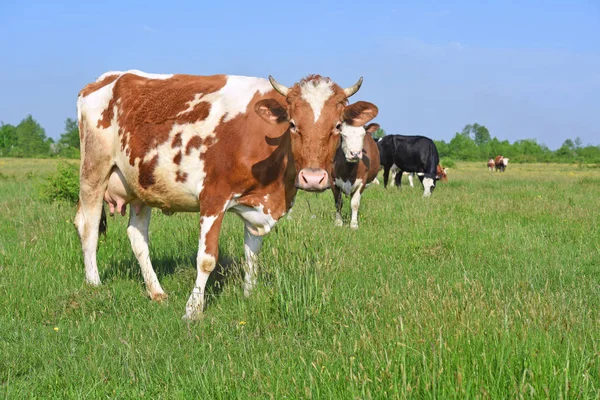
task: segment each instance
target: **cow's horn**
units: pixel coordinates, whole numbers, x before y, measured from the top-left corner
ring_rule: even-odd
[[[287,87],[279,83],[270,75],[269,76],[269,80],[274,89],[278,92],[284,96],[287,96],[288,94],[290,89]]]
[[[345,88],[344,91],[347,97],[351,97],[353,95],[359,90],[361,86],[363,81],[363,77],[360,77],[360,78],[356,84],[348,88]]]

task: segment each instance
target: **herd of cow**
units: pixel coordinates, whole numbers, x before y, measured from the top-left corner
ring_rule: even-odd
[[[351,227],[357,228],[360,198],[367,185],[373,183],[382,167],[384,184],[387,188],[390,171],[398,187],[404,172],[417,174],[424,188],[424,197],[430,196],[438,179],[446,179],[446,170],[440,167],[438,152],[432,140],[421,136],[388,135],[376,143],[372,135],[380,126],[375,124],[366,125],[378,115],[378,107],[364,100],[348,105],[348,99],[359,90],[363,79],[345,89],[327,78],[312,74],[288,88],[274,79],[220,75],[206,76],[150,74],[139,71],[107,72],[80,91],[77,102],[81,148],[80,191],[78,208],[74,221],[82,244],[86,281],[94,286],[100,284],[96,255],[99,234],[106,231],[105,201],[111,214],[118,212],[124,215],[129,204],[130,213],[127,231],[133,251],[140,265],[147,292],[152,299],[159,301],[166,297],[150,261],[148,230],[152,208],[160,208],[165,215],[177,212],[200,212],[200,229],[196,281],[186,306],[185,319],[198,319],[203,313],[205,285],[218,259],[218,239],[225,211],[236,213],[244,222],[245,277],[244,294],[249,295],[257,280],[256,259],[264,236],[292,207],[298,189],[314,192],[332,189],[337,210],[335,224],[341,225],[342,192],[351,197]],[[496,161],[495,168],[504,171],[508,158],[505,163]]]

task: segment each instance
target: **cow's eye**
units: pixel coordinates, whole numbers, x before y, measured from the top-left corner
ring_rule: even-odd
[[[293,121],[290,121],[290,128],[291,132],[292,132],[296,133],[298,129],[297,128],[297,127]]]
[[[342,127],[341,123],[338,123],[336,126],[336,130],[341,131]]]

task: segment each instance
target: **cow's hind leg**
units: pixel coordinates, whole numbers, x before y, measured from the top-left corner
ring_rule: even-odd
[[[96,162],[90,159],[89,155],[84,155],[80,175],[80,188],[78,209],[74,219],[74,223],[79,235],[82,247],[85,269],[85,278],[87,283],[95,286],[101,283],[98,270],[96,257],[99,233],[103,211],[104,194],[108,184],[108,177],[112,166],[108,160],[100,159]]]
[[[186,305],[186,313],[183,318],[190,320],[196,320],[202,317],[204,305],[205,287],[211,272],[214,270],[218,256],[218,239],[224,215],[224,211],[220,211],[216,214],[212,215],[201,214],[200,223],[200,232],[199,249],[197,259],[197,277],[194,289]]]
[[[360,200],[362,193],[363,189],[363,185],[361,183],[356,190],[352,195],[351,202],[351,206],[352,214],[350,226],[353,229],[358,229],[358,212],[360,204]],[[401,176],[401,172],[399,175]]]
[[[333,192],[336,209],[336,213],[334,225],[339,227],[343,226],[343,222],[341,213],[343,202],[343,198],[342,193],[340,188],[334,185],[332,188],[332,192]]]
[[[147,292],[151,299],[157,301],[161,301],[167,297],[160,284],[151,263],[149,252],[149,239],[148,232],[151,215],[151,207],[146,206],[142,206],[139,211],[139,215],[135,213],[134,207],[130,207],[130,214],[129,225],[127,229],[127,233],[129,237],[133,251],[140,265]]]
[[[403,173],[403,171],[402,170],[398,170],[394,178],[395,185],[397,188],[401,188],[401,184]]]
[[[263,237],[255,235],[250,232],[247,225],[245,225],[244,234],[244,246],[245,258],[246,258],[244,266],[245,271],[244,288],[244,296],[249,297],[257,281],[257,257],[262,245]]]
[[[389,177],[390,171],[390,167],[384,166],[383,178],[384,182],[384,188],[387,188]]]

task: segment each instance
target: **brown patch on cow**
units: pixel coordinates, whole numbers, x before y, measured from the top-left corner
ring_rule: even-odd
[[[171,146],[172,148],[181,147],[182,145],[182,133],[180,132],[176,134],[172,142]]]
[[[140,161],[139,166],[139,182],[142,188],[147,189],[155,183],[154,171],[158,162],[158,155],[156,155],[148,162]]]
[[[118,73],[113,75],[109,75],[100,81],[88,84],[79,92],[79,96],[84,97],[102,88],[103,87],[108,85],[115,81],[120,75]]]
[[[188,175],[187,172],[185,172],[177,171],[175,181],[178,182],[185,183],[187,179]]]
[[[167,79],[151,79],[128,73],[121,76],[115,84],[112,97],[98,122],[98,127],[109,128],[114,117],[115,105],[118,110],[118,122],[122,150],[127,149],[126,153],[129,157],[130,165],[135,165],[135,159],[141,159],[153,149],[166,142],[175,124],[183,125],[203,120],[207,117],[210,111],[210,103],[200,101],[188,112],[189,105],[196,97],[197,93],[209,94],[217,91],[224,87],[227,81],[225,75],[205,76],[177,75]],[[146,175],[143,180],[147,184],[155,180]],[[176,147],[180,140],[176,136],[173,140],[172,147]],[[154,169],[148,167],[146,172]]]
[[[186,155],[190,155],[191,152],[193,148],[197,149],[201,147],[202,143],[202,139],[198,136],[193,136],[189,141],[186,146],[186,152],[185,150]]]
[[[181,164],[182,156],[182,152],[180,151],[174,156],[173,161],[173,163],[177,165],[179,165]]]
[[[494,161],[496,165],[500,164],[502,160],[504,157],[500,155],[499,155],[495,157]]]

